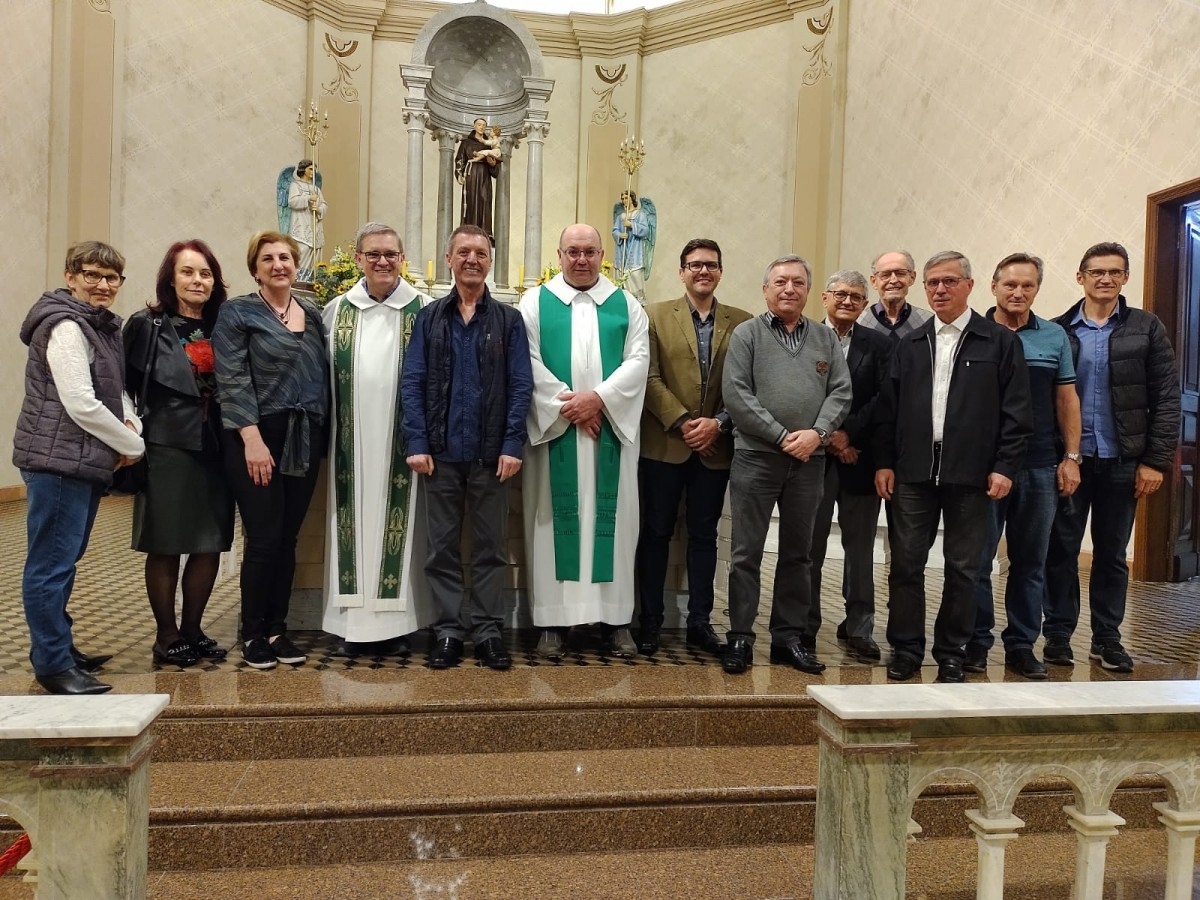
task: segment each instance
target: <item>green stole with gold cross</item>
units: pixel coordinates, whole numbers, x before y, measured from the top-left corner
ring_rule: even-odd
[[[335,480],[337,569],[340,589],[343,594],[359,594],[357,555],[357,518],[355,508],[355,446],[353,378],[357,332],[362,311],[347,298],[342,298],[335,317],[333,349],[335,402],[337,411],[333,466]],[[409,522],[409,502],[412,479],[407,468],[399,391],[404,356],[421,303],[419,295],[401,309],[401,332],[395,366],[397,397],[393,412],[391,458],[381,564],[377,598],[398,600],[404,561],[404,548]]]
[[[556,580],[579,582],[581,568],[577,428],[571,423],[564,433],[549,442],[549,474],[553,521]],[[596,504],[591,581],[595,583],[614,581],[614,548],[621,451],[620,441],[607,418],[602,415],[596,455],[595,488]],[[564,303],[544,285],[539,296],[540,345],[542,361],[553,375],[572,389],[572,305]],[[607,380],[622,362],[629,323],[628,301],[624,292],[619,289],[596,307],[603,379]]]

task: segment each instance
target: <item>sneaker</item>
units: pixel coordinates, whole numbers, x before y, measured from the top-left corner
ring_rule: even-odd
[[[293,644],[284,634],[270,637],[270,648],[277,660],[282,663],[295,665],[306,663],[307,655]]]
[[[1044,663],[1063,666],[1074,666],[1073,652],[1070,643],[1047,640],[1043,650]]]
[[[278,661],[267,640],[263,638],[249,640],[243,644],[242,655],[246,664],[253,668],[263,670],[275,668]]]
[[[1103,645],[1092,644],[1089,654],[1090,658],[1099,662],[1102,668],[1119,673],[1132,673],[1134,666],[1133,661],[1118,641]]]

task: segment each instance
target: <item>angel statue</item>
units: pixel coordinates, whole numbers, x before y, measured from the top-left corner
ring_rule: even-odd
[[[301,257],[297,262],[297,281],[311,282],[324,249],[324,235],[323,220],[328,209],[321,188],[323,179],[311,159],[301,159],[294,167],[289,166],[282,169],[277,179],[277,199],[279,230],[291,236],[300,245]]]
[[[620,202],[614,205],[612,234],[616,243],[614,273],[619,284],[643,302],[645,282],[650,277],[657,231],[657,213],[653,201],[646,197],[639,198],[635,192],[628,190],[622,192]]]

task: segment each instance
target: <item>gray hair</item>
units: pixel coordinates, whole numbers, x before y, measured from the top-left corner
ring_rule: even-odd
[[[1037,272],[1037,280],[1039,287],[1042,283],[1044,276],[1044,261],[1038,256],[1023,252],[1017,252],[1005,257],[996,266],[992,279],[993,285],[997,282],[1003,269],[1011,265],[1025,264],[1034,266]]]
[[[390,235],[396,238],[401,253],[403,253],[403,242],[398,233],[392,226],[375,222],[368,222],[361,226],[357,232],[355,238],[355,250],[361,253],[363,240],[368,236],[373,235]]]
[[[959,262],[963,278],[972,279],[971,265],[967,257],[958,251],[947,250],[936,253],[927,260],[923,268],[922,278],[929,269],[937,265],[948,262]]]
[[[855,270],[846,269],[837,271],[828,277],[825,284],[825,291],[832,289],[833,285],[839,283],[844,283],[854,287],[862,288],[865,293],[867,286],[867,281],[863,274]]]
[[[906,250],[888,250],[877,255],[871,263],[871,271],[874,275],[877,270],[877,263],[884,255],[888,255],[894,253],[898,253],[904,256],[906,263],[907,269],[915,273],[915,261],[912,255]]]
[[[799,255],[791,254],[777,258],[768,265],[764,273],[763,280],[763,286],[767,284],[774,269],[784,265],[795,264],[802,264],[806,272],[807,282],[810,288],[813,282],[812,269],[808,261]]]

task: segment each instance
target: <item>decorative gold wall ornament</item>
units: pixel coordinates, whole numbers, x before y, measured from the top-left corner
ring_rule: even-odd
[[[111,4],[110,0],[88,0],[89,4],[93,10],[102,13],[111,15]]]
[[[824,76],[832,74],[832,64],[825,56],[825,47],[834,12],[832,5],[823,15],[808,17],[806,24],[810,32],[820,39],[812,46],[804,45],[804,50],[810,54],[809,63],[802,77],[803,84],[810,86],[815,84]]]
[[[333,60],[337,70],[337,75],[331,82],[322,84],[323,92],[329,95],[335,95],[347,102],[358,102],[359,93],[352,83],[352,75],[360,69],[361,65],[350,65],[346,60],[355,53],[359,46],[359,40],[351,40],[340,42],[327,32],[325,36],[325,53]]]
[[[611,121],[617,123],[625,122],[625,114],[616,107],[613,100],[613,96],[615,89],[626,81],[626,64],[621,64],[612,71],[601,65],[594,66],[597,77],[609,87],[601,89],[593,88],[593,92],[598,98],[598,108],[593,113],[591,118],[592,124],[601,125]]]

